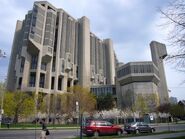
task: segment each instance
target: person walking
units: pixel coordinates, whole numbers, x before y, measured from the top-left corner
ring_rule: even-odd
[[[47,128],[45,122],[45,120],[43,118],[42,121],[40,123],[42,127],[40,138],[41,139],[46,139],[46,134]]]

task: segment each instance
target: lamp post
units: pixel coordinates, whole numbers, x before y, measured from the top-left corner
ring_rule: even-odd
[[[76,101],[76,107],[77,119],[77,125],[79,122],[79,103],[80,102]]]
[[[76,104],[76,114],[77,122],[77,126],[78,126],[80,122],[79,121],[79,104],[77,100],[75,104]],[[79,135],[78,128],[77,129],[77,135]]]
[[[0,49],[0,58],[5,58],[6,57],[6,53],[4,52]]]
[[[83,115],[80,111],[79,103],[80,102],[76,101],[76,110],[78,117],[78,122],[80,125],[80,139],[82,139],[82,125],[83,119]]]

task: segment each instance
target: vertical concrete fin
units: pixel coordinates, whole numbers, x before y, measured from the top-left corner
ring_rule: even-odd
[[[167,55],[166,47],[165,44],[160,43],[155,41],[152,41],[150,44],[152,59],[152,60],[154,63],[158,68],[159,72],[159,76],[160,80],[158,86],[158,90],[160,102],[160,104],[168,103],[169,102],[169,98],[167,84],[165,74],[163,60]]]
[[[78,66],[79,70],[78,70],[79,72],[79,85],[81,85],[83,87],[90,87],[90,29],[89,20],[88,18],[84,16],[85,17],[80,18],[79,21],[79,53],[78,51],[79,55],[79,68]]]
[[[8,71],[7,84],[7,89],[11,91],[13,91],[16,89],[15,86],[16,88],[15,84],[16,86],[15,79],[16,79],[15,74],[16,76],[15,71],[15,67],[17,54],[19,49],[17,48],[20,47],[19,44],[22,38],[21,39],[21,34],[23,22],[18,20],[16,24],[16,28],[15,30],[13,42],[12,47],[11,55],[9,65]]]
[[[106,66],[106,70],[107,84],[115,84],[115,60],[113,47],[113,43],[111,39],[106,39],[103,41],[105,45],[103,46],[105,46]]]

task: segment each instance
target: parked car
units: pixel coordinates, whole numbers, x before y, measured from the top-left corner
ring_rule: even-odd
[[[87,135],[88,136],[93,136],[93,135],[97,137],[97,136],[102,135],[110,135],[115,134],[120,135],[124,132],[123,131],[121,127],[117,125],[113,125],[113,124],[107,121],[93,120],[89,121],[88,120],[83,128],[83,133]]]
[[[133,123],[125,125],[124,128],[124,132],[125,130],[128,134],[132,133],[136,133],[136,134],[144,132],[151,133],[155,131],[155,128],[153,127],[151,127],[147,124],[143,122],[133,122]]]

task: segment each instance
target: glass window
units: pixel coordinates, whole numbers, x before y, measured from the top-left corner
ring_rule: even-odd
[[[96,124],[99,126],[106,126],[107,125],[106,122],[101,122]]]
[[[31,72],[30,75],[29,86],[31,87],[35,87],[36,74],[37,73]]]
[[[106,122],[107,127],[108,126],[112,126],[112,123],[108,122]]]
[[[37,64],[38,58],[37,56],[32,56],[31,63],[31,69],[36,69],[37,68]]]
[[[45,79],[45,75],[44,74],[40,74],[40,78],[39,87],[44,88]]]
[[[24,69],[25,58],[23,57],[22,56],[21,61],[20,72],[22,73]]]
[[[42,70],[46,71],[47,63],[42,62],[41,65],[41,70]]]

